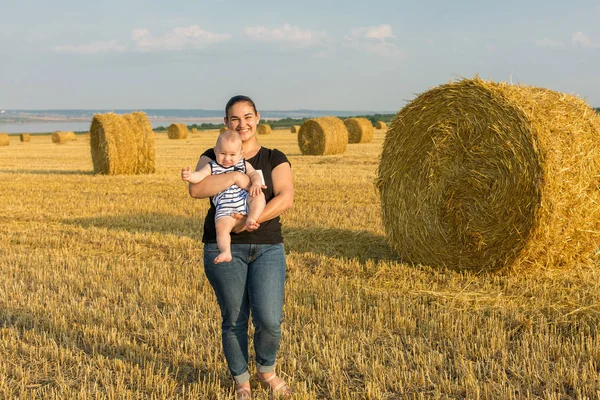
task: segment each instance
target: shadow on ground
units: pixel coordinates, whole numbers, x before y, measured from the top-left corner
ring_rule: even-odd
[[[153,233],[168,234],[183,237],[188,237],[194,240],[201,240],[202,238],[204,217],[190,216],[177,216],[166,214],[149,213],[139,214],[113,215],[91,218],[70,219],[61,221],[65,224],[73,225],[85,228],[92,227],[126,231],[132,233]]]
[[[379,261],[380,260],[399,260],[399,256],[394,251],[388,244],[385,237],[364,231],[353,231],[340,229],[324,228],[284,228],[283,232],[286,251],[305,252],[310,252],[330,257],[354,258],[362,262],[369,260]]]
[[[300,228],[283,226],[284,242],[287,252],[293,251],[301,253],[308,252],[319,254],[329,257],[338,257],[358,259],[362,262],[369,260],[399,260],[399,257],[387,243],[385,236],[377,235],[370,232],[327,228]],[[165,214],[127,214],[123,215],[64,220],[63,223],[82,227],[93,227],[127,231],[131,233],[153,233],[168,234],[200,241],[202,239],[204,216],[177,216]]]
[[[0,173],[15,174],[22,174],[45,175],[94,175],[94,171],[85,171],[77,170],[79,171],[71,170],[53,170],[47,169],[49,170],[0,170]]]

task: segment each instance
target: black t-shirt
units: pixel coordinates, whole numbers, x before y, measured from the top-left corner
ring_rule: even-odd
[[[284,153],[276,149],[269,149],[262,147],[254,157],[245,160],[257,170],[261,170],[267,188],[263,190],[267,204],[274,197],[272,177],[272,170],[279,165],[285,162],[290,163]],[[231,233],[231,244],[276,244],[284,242],[281,232],[281,225],[279,216],[270,220],[261,222],[259,228],[253,232],[244,231],[240,233]],[[202,241],[205,243],[216,243],[215,214],[215,208],[211,197],[210,202],[210,206],[204,222],[204,229]],[[213,147],[205,151],[202,155],[214,160],[216,159]]]

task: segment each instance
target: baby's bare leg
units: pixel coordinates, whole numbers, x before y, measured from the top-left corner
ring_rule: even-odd
[[[258,220],[264,209],[266,205],[266,200],[264,195],[265,194],[261,192],[258,196],[254,197],[248,196],[248,206],[249,210],[246,221],[246,229],[249,231],[255,230],[259,227]]]
[[[231,232],[237,220],[230,216],[222,216],[215,221],[216,232],[217,238],[217,244],[219,249],[221,253],[215,258],[214,263],[217,264],[223,262],[229,262],[232,260],[231,247],[230,249],[231,241],[230,232]]]

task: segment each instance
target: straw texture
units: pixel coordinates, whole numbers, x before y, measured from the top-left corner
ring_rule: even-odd
[[[257,127],[257,133],[260,135],[264,135],[271,134],[272,130],[270,125],[266,124],[259,124]]]
[[[330,116],[311,119],[307,120],[302,124],[298,134],[298,144],[302,154],[309,155],[323,155],[340,154],[344,153],[347,147],[348,139],[348,130],[340,118]]]
[[[10,144],[10,140],[8,134],[6,133],[0,133],[0,146],[7,146]]]
[[[373,140],[374,129],[372,123],[368,119],[364,118],[348,118],[343,121],[348,131],[348,143],[367,143]]]
[[[155,171],[155,139],[149,122],[145,114],[141,112],[136,112],[131,114],[119,115],[113,113],[101,114],[95,114],[90,129],[90,142],[94,173],[111,175],[126,174],[136,174],[151,173]]]
[[[171,124],[168,129],[168,138],[171,139],[184,139],[188,138],[189,132],[187,125],[183,124]]]
[[[137,144],[137,161],[133,169],[133,174],[145,174],[154,173],[156,169],[155,154],[155,135],[149,120],[144,112],[134,112],[131,114],[124,114],[122,117],[126,120],[133,131],[134,138]]]
[[[21,134],[20,135],[20,141],[23,142],[29,142],[31,140],[30,136],[31,135],[27,133],[23,133]]]
[[[377,185],[380,191],[383,223],[390,242],[405,260],[415,263],[474,270],[525,269],[535,266],[562,268],[588,261],[600,244],[600,118],[584,101],[576,97],[540,88],[489,82],[474,78],[439,86],[422,94],[398,112],[387,131],[378,171]]]

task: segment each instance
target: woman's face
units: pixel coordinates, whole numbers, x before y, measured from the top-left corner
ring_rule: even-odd
[[[252,105],[244,101],[242,101],[235,104],[229,108],[227,117],[225,117],[225,124],[229,129],[237,131],[240,135],[243,143],[255,137],[256,133],[256,127],[259,123],[260,117],[259,113],[255,113]]]

